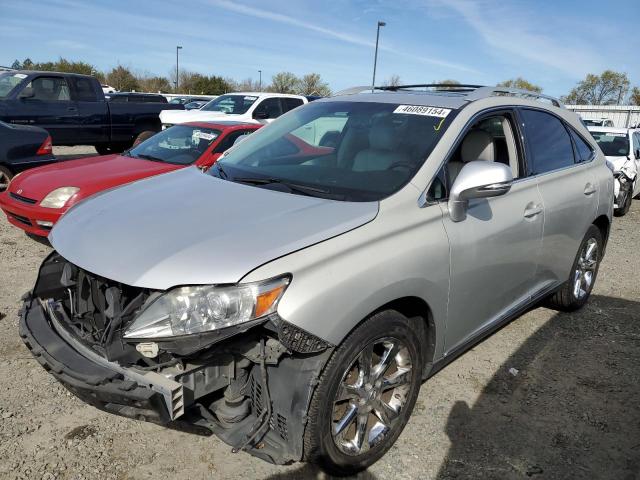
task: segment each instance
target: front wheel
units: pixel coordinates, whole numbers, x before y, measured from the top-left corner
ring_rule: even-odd
[[[587,301],[593,288],[597,275],[604,248],[604,243],[601,231],[595,225],[591,225],[585,234],[575,258],[569,278],[562,287],[562,288],[549,298],[548,303],[551,308],[563,311],[572,311],[581,308]]]
[[[5,191],[7,189],[10,182],[13,177],[13,175],[11,171],[5,167],[0,165],[0,193]]]
[[[422,375],[421,328],[420,319],[408,319],[396,311],[388,310],[373,315],[353,331],[336,350],[325,367],[311,401],[304,441],[305,459],[318,465],[329,473],[336,475],[349,475],[365,469],[382,457],[392,446],[406,425],[414,406],[419,391]]]

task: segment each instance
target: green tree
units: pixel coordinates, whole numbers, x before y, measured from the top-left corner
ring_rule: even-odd
[[[298,82],[299,81],[295,74],[288,72],[280,72],[272,77],[272,82],[268,90],[272,92],[281,93],[291,94],[295,93]]]
[[[106,83],[113,87],[119,91],[131,91],[140,90],[140,86],[137,79],[129,69],[121,65],[116,66],[106,75]]]
[[[12,63],[11,67],[12,69],[19,70],[23,69],[22,65],[17,59]]]
[[[299,78],[295,86],[295,93],[302,95],[312,95],[327,96],[331,95],[331,91],[327,83],[322,81],[320,74],[316,73],[312,73],[302,76],[304,77]]]
[[[563,102],[569,104],[610,105],[623,104],[629,90],[630,82],[626,73],[622,73],[609,70],[605,70],[601,75],[589,74],[573,88],[569,94],[561,99]]]
[[[179,93],[199,94],[210,95],[219,95],[233,90],[233,85],[230,85],[227,80],[219,76],[208,76],[197,73],[186,71],[180,73]]]
[[[637,87],[637,86],[632,88],[630,95],[630,104],[635,105],[639,105],[640,107],[640,87]]]
[[[543,88],[530,82],[521,77],[517,77],[517,78],[504,81],[497,84],[497,86],[502,87],[515,88],[529,91],[538,93],[542,93]]]
[[[96,70],[94,66],[88,63],[80,61],[73,61],[60,57],[57,61],[39,62],[33,62],[31,59],[27,58],[21,63],[17,60],[13,63],[12,68],[28,70],[53,71],[68,73],[76,73],[90,75],[94,74]]]

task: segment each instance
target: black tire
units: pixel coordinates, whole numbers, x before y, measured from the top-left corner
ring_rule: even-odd
[[[136,138],[133,144],[133,147],[135,147],[149,138],[150,138],[156,134],[157,132],[149,130],[148,130],[141,132]]]
[[[328,473],[341,476],[354,474],[367,468],[383,456],[392,446],[406,425],[414,406],[421,384],[423,360],[421,339],[425,338],[423,331],[423,321],[419,318],[409,319],[394,310],[386,310],[373,315],[356,328],[337,348],[325,366],[311,400],[304,438],[304,459],[319,466]],[[346,413],[351,409],[358,409],[352,420],[347,423],[342,435],[354,431],[353,448],[357,448],[356,425],[363,419],[367,449],[359,453],[346,453],[343,449],[348,448],[342,436],[338,434],[339,440],[333,438],[334,417],[341,407]],[[364,383],[360,362],[368,345],[374,345],[371,365],[377,365],[370,372],[379,372],[368,377],[375,381]],[[368,425],[385,425],[379,412],[383,404],[364,405],[364,402],[379,402],[382,399],[387,407],[395,402],[393,410],[385,410],[390,427],[382,433],[375,433]],[[349,378],[355,379],[355,385],[349,385],[351,395],[356,390],[368,395],[368,400],[356,395],[343,401],[335,401],[338,390],[348,382]],[[379,354],[394,344],[400,349],[386,368],[381,368],[383,355]],[[391,387],[383,394],[384,382],[393,381],[394,375],[396,379],[402,379],[396,388]],[[349,415],[345,413],[337,416],[346,419]],[[371,446],[369,446],[371,435],[375,435]],[[410,363],[400,363],[408,358]]]
[[[614,209],[614,216],[619,217],[626,215],[630,208],[632,202],[633,196],[633,184],[627,184],[629,189],[626,196],[624,203],[620,208]]]
[[[0,165],[0,192],[1,192],[5,191],[14,175],[13,174],[7,167]]]
[[[592,224],[587,231],[581,243],[571,268],[571,272],[569,278],[561,288],[548,299],[547,306],[560,311],[574,311],[579,309],[584,306],[588,300],[596,280],[604,249],[604,241],[600,229]],[[576,296],[577,269],[583,264],[582,257],[588,244],[591,240],[595,240],[597,247],[594,258],[595,264],[591,272],[591,281],[587,287],[583,289],[580,287]]]

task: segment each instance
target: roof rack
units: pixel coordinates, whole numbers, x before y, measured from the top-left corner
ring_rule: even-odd
[[[361,86],[353,87],[336,93],[333,95],[351,95],[373,90],[393,92],[413,90],[423,88],[427,91],[442,92],[449,92],[466,94],[465,99],[469,101],[473,101],[492,96],[511,96],[534,100],[545,100],[559,108],[564,108],[562,102],[556,98],[539,93],[521,89],[506,87],[494,86],[496,87],[470,84],[412,84],[410,85],[386,86],[377,86],[373,88],[370,86]]]

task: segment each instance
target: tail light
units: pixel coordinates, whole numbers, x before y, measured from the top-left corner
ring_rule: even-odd
[[[52,154],[52,140],[51,136],[48,136],[39,148],[36,153],[38,155],[48,155]]]

